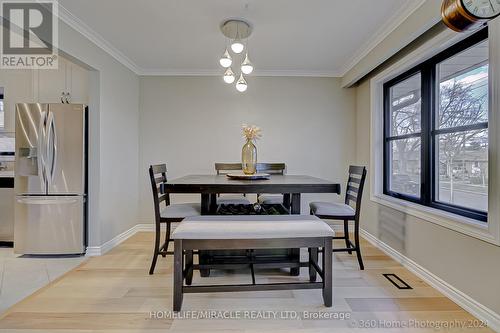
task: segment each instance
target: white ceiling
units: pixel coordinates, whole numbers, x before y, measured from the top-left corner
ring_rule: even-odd
[[[224,49],[225,40],[219,29],[220,22],[228,18],[243,18],[253,25],[254,30],[249,40],[249,51],[258,75],[341,76],[384,37],[421,4],[420,0],[225,0],[59,0],[62,19],[93,40],[138,74],[147,75],[210,75],[223,73],[217,61]]]

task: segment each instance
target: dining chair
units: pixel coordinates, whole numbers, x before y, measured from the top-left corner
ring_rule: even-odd
[[[367,172],[366,167],[360,166],[350,166],[348,179],[346,189],[345,200],[345,204],[326,202],[310,202],[310,213],[322,219],[337,220],[344,220],[344,236],[337,236],[332,238],[337,239],[345,239],[346,248],[334,248],[332,252],[348,252],[350,255],[355,250],[361,271],[364,269],[359,240],[359,223],[362,195]],[[354,221],[354,245],[349,238],[349,221]]]
[[[186,217],[200,215],[201,213],[201,203],[193,203],[171,204],[169,193],[166,193],[164,189],[164,185],[167,181],[167,169],[166,164],[160,164],[158,165],[151,165],[149,168],[149,174],[152,188],[155,216],[155,239],[154,252],[151,265],[149,272],[150,275],[154,273],[155,268],[158,256],[166,257],[166,255],[173,255],[173,251],[168,251],[168,246],[171,241],[171,223],[180,222]],[[166,224],[165,242],[160,248],[161,234],[160,228],[162,223]],[[165,206],[161,207],[163,202],[165,202]]]
[[[217,196],[217,205],[223,204],[228,205],[230,204],[237,205],[241,204],[246,205],[251,204],[250,199],[246,198],[246,194],[223,194],[222,197],[220,193]],[[225,175],[234,172],[242,171],[242,163],[215,163],[215,168],[217,175]]]
[[[257,172],[262,173],[266,173],[278,175],[284,175],[286,171],[286,163],[257,163]],[[285,203],[283,194],[258,194],[258,202],[261,204],[285,204],[286,207],[288,203]]]

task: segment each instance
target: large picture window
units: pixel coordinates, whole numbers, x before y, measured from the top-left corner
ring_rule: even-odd
[[[488,201],[488,50],[487,29],[484,29],[441,53],[388,82],[384,86],[384,193],[395,197],[458,214],[481,221],[487,221]]]

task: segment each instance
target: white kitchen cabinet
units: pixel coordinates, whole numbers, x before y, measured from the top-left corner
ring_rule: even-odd
[[[35,101],[42,103],[56,103],[61,102],[61,96],[64,91],[66,91],[66,67],[67,63],[60,57],[58,69],[41,69],[36,71],[34,79],[35,93]]]
[[[66,91],[70,93],[71,98],[70,102],[73,103],[85,104],[88,105],[89,87],[89,71],[82,67],[73,63],[69,63],[69,65],[67,68],[67,78],[68,86]]]
[[[62,96],[64,101],[66,98],[61,95],[65,94],[69,94],[69,103],[77,103],[88,104],[88,93],[89,75],[88,70],[61,57],[60,56],[58,69],[54,70],[37,70],[34,79],[34,85],[35,101],[42,103],[60,103]]]
[[[13,188],[0,188],[0,241],[7,242],[13,242],[14,224],[14,217],[15,197]]]
[[[17,70],[0,70],[0,87],[4,87],[4,102],[5,132],[14,132],[15,128],[15,104],[21,102],[34,102],[33,83],[33,71],[31,70],[15,69]]]

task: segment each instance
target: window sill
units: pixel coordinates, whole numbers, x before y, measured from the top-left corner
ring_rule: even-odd
[[[374,202],[391,208],[424,220],[461,233],[496,245],[500,245],[499,241],[490,231],[487,223],[472,219],[434,208],[424,206],[383,194],[372,194],[370,199]]]

